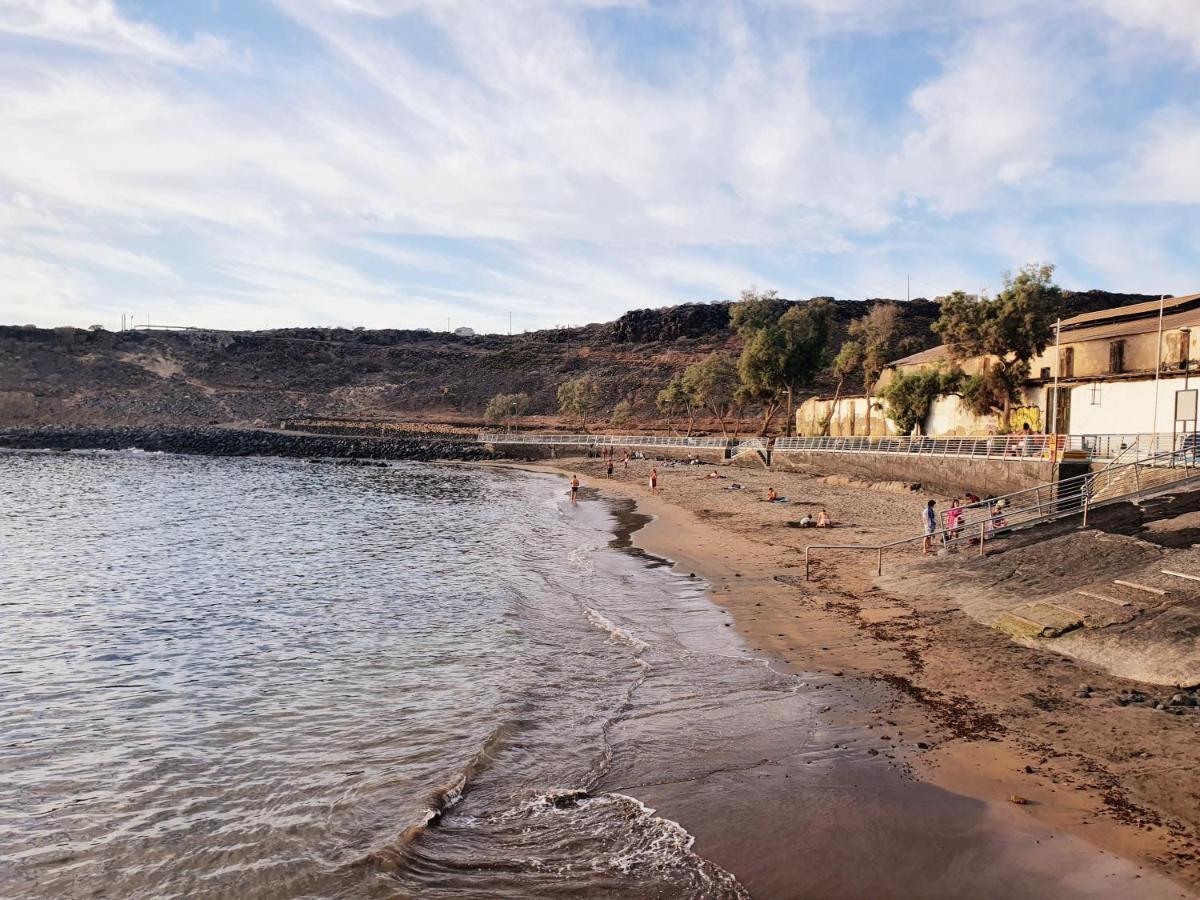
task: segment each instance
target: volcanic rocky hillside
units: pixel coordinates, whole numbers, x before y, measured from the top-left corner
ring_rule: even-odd
[[[508,336],[458,337],[450,334],[399,330],[288,329],[262,332],[116,332],[0,326],[0,423],[139,424],[270,423],[291,415],[386,417],[478,422],[488,399],[497,392],[528,392],[534,415],[553,415],[558,384],[586,372],[600,380],[608,406],[628,397],[642,416],[652,416],[654,395],[676,373],[715,349],[738,351],[741,342],[729,327],[729,303],[711,303],[632,311],[610,323]],[[938,314],[937,302],[920,299],[901,303],[900,332],[912,351],[938,342],[930,327]],[[1069,314],[1158,297],[1087,292],[1068,297]],[[836,301],[835,349],[844,340],[849,323],[880,301]],[[831,389],[827,380],[814,388],[819,393]]]

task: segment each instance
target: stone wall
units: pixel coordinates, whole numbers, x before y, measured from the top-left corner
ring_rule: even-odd
[[[1045,460],[996,460],[906,455],[891,456],[866,454],[776,451],[771,454],[771,468],[781,471],[802,471],[825,475],[846,475],[870,481],[901,481],[921,484],[925,489],[946,495],[961,494],[971,491],[982,496],[1007,494],[1055,480],[1056,463]]]

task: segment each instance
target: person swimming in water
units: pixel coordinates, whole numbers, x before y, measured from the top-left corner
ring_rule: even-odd
[[[570,484],[570,491],[571,503],[574,504],[577,502],[577,497],[580,485],[580,482],[577,475],[573,475]]]

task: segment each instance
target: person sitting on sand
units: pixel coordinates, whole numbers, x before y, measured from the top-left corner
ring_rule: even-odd
[[[809,528],[814,527],[814,521],[811,515],[806,513],[801,518],[798,523],[798,527],[805,528]]]
[[[573,475],[570,484],[570,491],[571,503],[574,504],[577,502],[577,497],[580,485],[579,479],[577,475]]]
[[[832,527],[831,521],[826,509],[822,508],[819,513],[818,518],[816,523],[816,527],[821,528],[828,528]]]
[[[938,521],[935,509],[936,500],[930,499],[922,513],[923,532],[924,534],[922,546],[923,555],[928,555],[932,552],[933,538],[937,530]]]
[[[766,500],[769,502],[776,502],[779,498],[777,493],[773,486],[768,489]]]
[[[705,478],[712,479],[718,479],[722,476],[715,470],[712,470]]]

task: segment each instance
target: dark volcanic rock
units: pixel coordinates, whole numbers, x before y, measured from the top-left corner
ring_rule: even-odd
[[[502,454],[487,451],[481,444],[458,440],[441,440],[429,437],[358,438],[204,426],[188,427],[119,426],[103,427],[36,426],[0,428],[0,447],[15,449],[41,449],[64,450],[78,449],[139,450],[204,455],[241,456],[319,457],[358,460],[370,459],[441,460],[465,461],[501,458]]]

